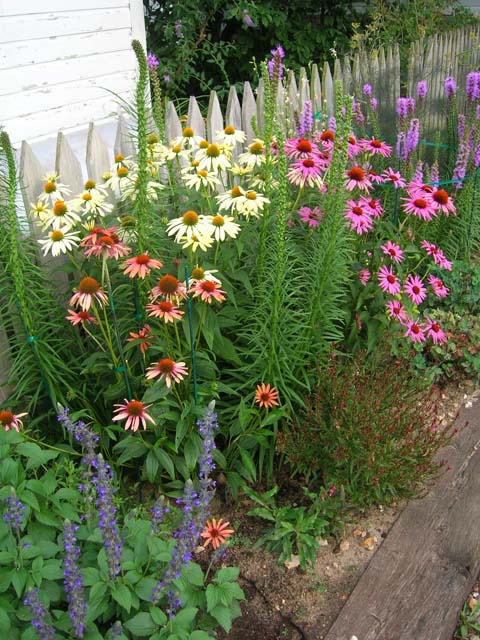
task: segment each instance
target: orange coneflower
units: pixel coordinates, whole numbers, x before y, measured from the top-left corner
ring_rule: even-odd
[[[100,305],[104,305],[108,303],[108,298],[106,293],[101,288],[99,282],[95,279],[87,276],[82,279],[78,285],[78,289],[69,302],[70,305],[80,305],[84,311],[89,311],[90,308],[95,298]]]
[[[126,260],[121,267],[124,271],[124,275],[129,275],[130,278],[138,277],[143,279],[150,273],[151,269],[160,269],[163,265],[160,260],[151,258],[146,251],[145,253]]]
[[[147,369],[146,378],[151,379],[160,375],[160,379],[165,378],[165,381],[168,388],[171,387],[172,380],[177,383],[181,382],[188,373],[188,370],[184,362],[175,362],[169,358],[163,358],[154,365]]]
[[[213,517],[212,520],[208,520],[204,530],[200,535],[205,538],[204,547],[207,547],[210,542],[214,549],[218,549],[226,540],[228,538],[233,535],[234,531],[233,529],[228,529],[229,522],[223,522],[221,518],[217,520]]]
[[[255,396],[255,403],[259,404],[261,408],[262,407],[267,408],[271,408],[276,405],[277,406],[279,405],[278,398],[278,392],[275,387],[274,387],[269,384],[263,384],[257,385]]]

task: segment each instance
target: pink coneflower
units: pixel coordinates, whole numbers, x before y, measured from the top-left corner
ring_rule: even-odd
[[[369,231],[373,226],[373,220],[368,210],[358,202],[353,200],[347,201],[348,208],[345,213],[345,217],[348,221],[351,229],[356,231],[360,235]]]
[[[410,298],[414,304],[421,304],[425,299],[427,295],[426,289],[421,279],[417,276],[410,274],[407,278],[404,285],[404,291]]]
[[[319,147],[314,142],[301,138],[292,138],[286,140],[284,149],[287,157],[298,159],[310,158],[314,154],[319,154]]]
[[[255,403],[259,404],[259,406],[268,409],[279,405],[278,398],[278,392],[275,387],[274,387],[269,384],[263,384],[257,385],[255,396]]]
[[[437,214],[435,210],[430,201],[425,198],[421,197],[412,196],[408,198],[401,198],[406,202],[402,206],[406,212],[414,215],[419,218],[428,222],[432,220]]]
[[[361,146],[353,135],[350,135],[348,138],[347,154],[349,158],[353,158],[357,155],[362,151],[362,147]]]
[[[112,418],[113,421],[117,421],[126,420],[125,428],[126,430],[131,429],[136,432],[141,424],[144,430],[148,427],[146,423],[148,421],[155,425],[153,418],[145,411],[152,405],[146,405],[142,402],[134,399],[130,400],[124,399],[124,404],[115,404],[114,406],[119,408],[114,410],[115,415]]]
[[[204,530],[200,535],[201,537],[205,538],[204,546],[205,548],[211,543],[214,550],[219,548],[221,544],[225,543],[226,539],[233,535],[234,531],[233,529],[228,529],[230,523],[228,521],[224,522],[222,518],[217,521],[214,517],[212,520],[208,520]]]
[[[431,193],[430,197],[430,201],[433,208],[437,211],[441,211],[448,217],[451,212],[454,216],[458,213],[452,199],[446,191],[442,189],[436,189]]]
[[[121,267],[124,271],[125,275],[129,275],[130,278],[138,277],[144,279],[149,274],[152,269],[160,269],[163,265],[161,261],[150,257],[147,250],[145,253],[126,260]]]
[[[446,298],[449,294],[449,290],[441,279],[431,274],[428,277],[428,281],[431,286],[433,291],[435,295],[441,298]]]
[[[447,338],[445,334],[438,323],[432,320],[427,316],[426,317],[427,324],[426,322],[425,330],[427,337],[433,340],[434,344],[443,343],[447,341]]]
[[[444,255],[443,251],[434,244],[428,241],[424,240],[421,243],[421,247],[426,250],[427,254],[433,257],[435,263],[439,265],[440,267],[450,271],[452,270],[452,264]]]
[[[400,263],[404,260],[403,251],[399,246],[400,245],[395,244],[388,240],[385,245],[380,246],[385,255],[389,255],[395,262]]]
[[[212,280],[202,280],[196,282],[192,287],[190,291],[193,295],[193,297],[200,297],[202,301],[209,303],[214,299],[220,302],[224,301],[226,298],[225,291],[221,290],[220,285],[216,282]]]
[[[148,348],[154,344],[148,340],[152,337],[151,326],[147,324],[137,332],[129,332],[130,338],[127,338],[127,342],[139,341],[138,345],[142,354],[145,354]]]
[[[175,383],[181,382],[188,373],[188,370],[184,362],[175,362],[169,358],[163,358],[154,365],[147,368],[146,379],[152,379],[160,375],[160,380],[164,377],[167,388],[170,388],[172,383],[172,378]]]
[[[14,430],[18,432],[23,425],[21,418],[27,415],[27,413],[14,414],[9,410],[4,409],[0,409],[0,425],[4,431]]]
[[[318,206],[312,209],[308,206],[304,206],[297,211],[297,213],[300,217],[303,222],[307,223],[309,227],[319,227],[320,221],[324,214]]]
[[[373,183],[377,184],[381,184],[385,182],[385,178],[371,169],[369,169],[368,172],[368,177],[371,181]]]
[[[385,182],[391,182],[396,188],[405,187],[406,183],[405,179],[401,176],[400,172],[396,172],[390,167],[384,171],[382,175]]]
[[[391,266],[389,267],[383,265],[380,269],[377,275],[379,281],[379,285],[382,290],[392,295],[396,295],[400,293],[401,287],[398,277],[394,274]]]
[[[383,213],[383,208],[380,200],[363,196],[361,196],[359,200],[359,205],[365,208],[370,215],[374,218],[380,218]]]
[[[95,228],[89,235],[80,242],[81,246],[86,246],[85,255],[88,259],[92,256],[101,257],[105,255],[116,260],[129,254],[131,249],[122,242],[116,232],[119,230],[115,227],[107,229]]]
[[[407,317],[403,304],[397,300],[393,300],[388,302],[386,306],[390,316],[391,317],[397,319],[402,325],[406,321]]]
[[[360,166],[356,166],[348,170],[345,175],[346,179],[345,186],[347,190],[351,191],[356,188],[367,191],[372,187],[372,183],[367,176],[366,172]]]
[[[373,138],[371,139],[363,139],[359,141],[363,151],[370,153],[374,155],[378,154],[384,157],[390,157],[393,148],[384,142]]]
[[[371,273],[368,269],[364,268],[359,271],[359,279],[362,285],[365,286],[371,278]]]
[[[87,276],[81,280],[78,286],[78,289],[71,298],[69,302],[70,305],[79,305],[85,311],[89,310],[94,300],[95,300],[102,306],[108,303],[108,298],[106,293],[102,290],[100,285],[96,279]]]
[[[315,156],[310,158],[301,159],[293,163],[288,170],[287,176],[291,183],[297,186],[304,187],[304,186],[321,188],[323,185],[323,180],[324,166],[319,157]]]
[[[172,275],[168,274],[159,279],[156,286],[152,288],[152,296],[154,301],[159,297],[163,297],[167,300],[171,301],[173,299],[183,298],[184,300],[187,296],[185,285]]]
[[[88,311],[83,311],[77,312],[73,309],[68,310],[69,315],[65,317],[74,325],[83,324],[94,323],[98,323],[95,317],[91,315]]]
[[[149,316],[163,319],[165,323],[172,322],[173,324],[175,320],[180,320],[185,313],[177,307],[169,300],[165,300],[158,303],[148,304],[146,308]]]
[[[423,324],[408,317],[406,321],[407,330],[404,335],[404,337],[410,337],[413,342],[424,342],[426,339],[424,331],[425,327]]]

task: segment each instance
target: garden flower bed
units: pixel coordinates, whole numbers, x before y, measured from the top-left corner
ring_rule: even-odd
[[[212,638],[220,626],[228,635],[246,593],[267,601],[266,588],[277,594],[275,632],[307,637],[300,613],[283,604],[281,595],[256,572],[265,563],[266,577],[292,575],[296,598],[310,568],[328,574],[325,557],[337,551],[356,565],[376,548],[394,515],[391,506],[418,494],[423,484],[448,467],[440,452],[454,441],[457,426],[443,417],[435,380],[458,373],[479,374],[474,345],[478,296],[455,286],[461,278],[478,278],[474,261],[479,245],[478,203],[474,193],[480,156],[478,120],[480,73],[470,72],[462,98],[453,78],[445,79],[446,142],[421,146],[421,109],[429,85],[422,80],[415,96],[399,98],[397,142],[384,142],[379,130],[376,99],[368,83],[354,100],[336,86],[336,116],[315,118],[309,100],[290,123],[277,118],[277,94],[284,72],[280,45],[264,65],[265,115],[262,131],[253,121],[254,140],[229,123],[206,141],[187,125],[174,140],[165,140],[165,104],[160,93],[155,59],[133,43],[140,69],[135,104],[136,157],[119,155],[101,183],[88,179],[79,194],[59,174],[48,173],[29,213],[34,233],[30,235],[16,213],[17,171],[8,135],[0,133],[3,162],[0,252],[4,265],[0,278],[4,299],[0,308],[11,363],[8,401],[0,411],[1,490],[3,518],[0,528],[0,628],[14,640],[40,637],[190,639]],[[281,568],[274,570],[264,551],[255,552],[252,576],[240,550],[255,541],[260,520],[265,529],[257,543],[277,557]],[[307,600],[314,607],[334,593],[315,572]],[[333,603],[327,629],[351,583],[342,574]],[[224,556],[233,540],[233,556],[243,569],[226,566]],[[357,517],[351,540],[344,538],[345,521]],[[246,508],[255,519],[251,534],[244,530]],[[368,522],[380,504],[384,511],[374,528]],[[147,109],[146,89],[151,78],[153,109]],[[332,548],[317,565],[324,539]],[[455,311],[471,326],[460,330]]]

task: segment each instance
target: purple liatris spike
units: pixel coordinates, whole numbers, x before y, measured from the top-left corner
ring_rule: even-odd
[[[417,163],[413,177],[413,181],[420,184],[423,183],[423,161],[419,160]]]
[[[64,561],[64,586],[68,604],[69,614],[71,620],[73,632],[77,638],[83,638],[85,620],[87,607],[84,594],[83,577],[79,567],[80,549],[77,544],[76,533],[78,526],[66,521],[64,525],[63,533]]]
[[[215,464],[213,461],[213,453],[216,448],[214,438],[215,429],[218,429],[217,415],[214,411],[211,403],[206,409],[203,420],[199,420],[197,424],[202,441],[202,451],[199,457],[199,469],[200,491],[199,495],[200,503],[200,510],[199,517],[202,526],[208,516],[208,507],[215,490],[215,481],[210,477],[215,468]]]
[[[456,82],[455,78],[451,77],[447,77],[445,80],[445,93],[447,98],[450,99],[456,96],[457,89]]]
[[[430,174],[429,178],[431,183],[439,185],[440,177],[439,171],[438,162],[434,162],[430,169]]]
[[[147,64],[148,68],[150,71],[154,71],[158,68],[159,64],[159,62],[156,56],[151,52],[149,52],[146,59],[147,59]]]
[[[455,182],[455,188],[457,189],[461,188],[464,179],[466,174],[466,167],[467,167],[470,150],[467,142],[461,141],[459,147],[456,163],[453,173],[452,177]]]
[[[311,133],[313,129],[313,125],[312,104],[311,100],[306,100],[303,106],[301,118],[297,128],[297,135],[302,138],[306,136]]]
[[[416,149],[418,145],[419,141],[420,124],[419,119],[415,118],[411,120],[409,129],[406,135],[406,145],[405,143],[407,157],[409,157]]]
[[[183,35],[183,24],[181,19],[179,19],[175,21],[174,26],[175,34],[177,38],[181,38]]]
[[[368,97],[371,97],[372,95],[372,86],[369,84],[364,84],[362,90],[363,94]]]
[[[477,100],[480,96],[480,72],[474,71],[467,74],[466,83],[466,94],[469,99],[473,101]]]
[[[457,132],[458,138],[460,141],[463,137],[465,130],[466,118],[465,114],[460,114],[458,115],[457,124]]]
[[[427,94],[428,90],[428,84],[426,80],[422,80],[417,83],[417,95],[420,100],[424,100]]]
[[[353,117],[355,121],[356,124],[360,126],[361,125],[365,122],[365,117],[361,109],[361,107],[360,103],[354,100],[353,107],[352,106],[353,112]]]
[[[377,110],[378,102],[376,98],[374,97],[372,97],[370,101],[370,106],[373,111],[375,111]]]
[[[480,144],[477,144],[474,150],[473,157],[473,163],[475,168],[478,168],[480,165]]]
[[[14,534],[19,534],[23,527],[26,509],[23,503],[18,499],[13,492],[11,496],[7,496],[4,500],[6,507],[3,517],[4,520]]]
[[[402,97],[398,99],[397,106],[397,114],[402,118],[406,118],[413,114],[415,107],[415,99],[410,97]]]
[[[24,604],[29,610],[32,617],[32,625],[36,631],[36,634],[39,640],[56,640],[55,630],[48,620],[48,613],[46,608],[40,600],[38,589],[27,591],[24,601]]]
[[[282,60],[284,59],[285,55],[283,48],[280,44],[276,48],[271,50],[271,53],[274,57],[267,63],[270,80],[275,80],[273,79],[281,80],[283,76],[283,65]]]
[[[396,149],[397,157],[402,160],[406,160],[407,159],[406,148],[406,135],[404,131],[400,131],[398,134],[397,139]]]

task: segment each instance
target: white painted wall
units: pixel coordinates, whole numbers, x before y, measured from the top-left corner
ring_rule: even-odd
[[[132,95],[136,73],[136,61],[131,46],[131,39],[139,39],[145,47],[145,32],[142,0],[12,0],[0,0],[0,124],[9,134],[15,147],[24,139],[40,152],[42,164],[52,166],[48,155],[54,156],[54,137],[60,129],[72,140],[79,158],[84,157],[81,146],[86,140],[85,131],[90,121],[94,121],[107,139],[113,136],[112,116],[118,111],[118,104],[112,91],[127,99]]]

